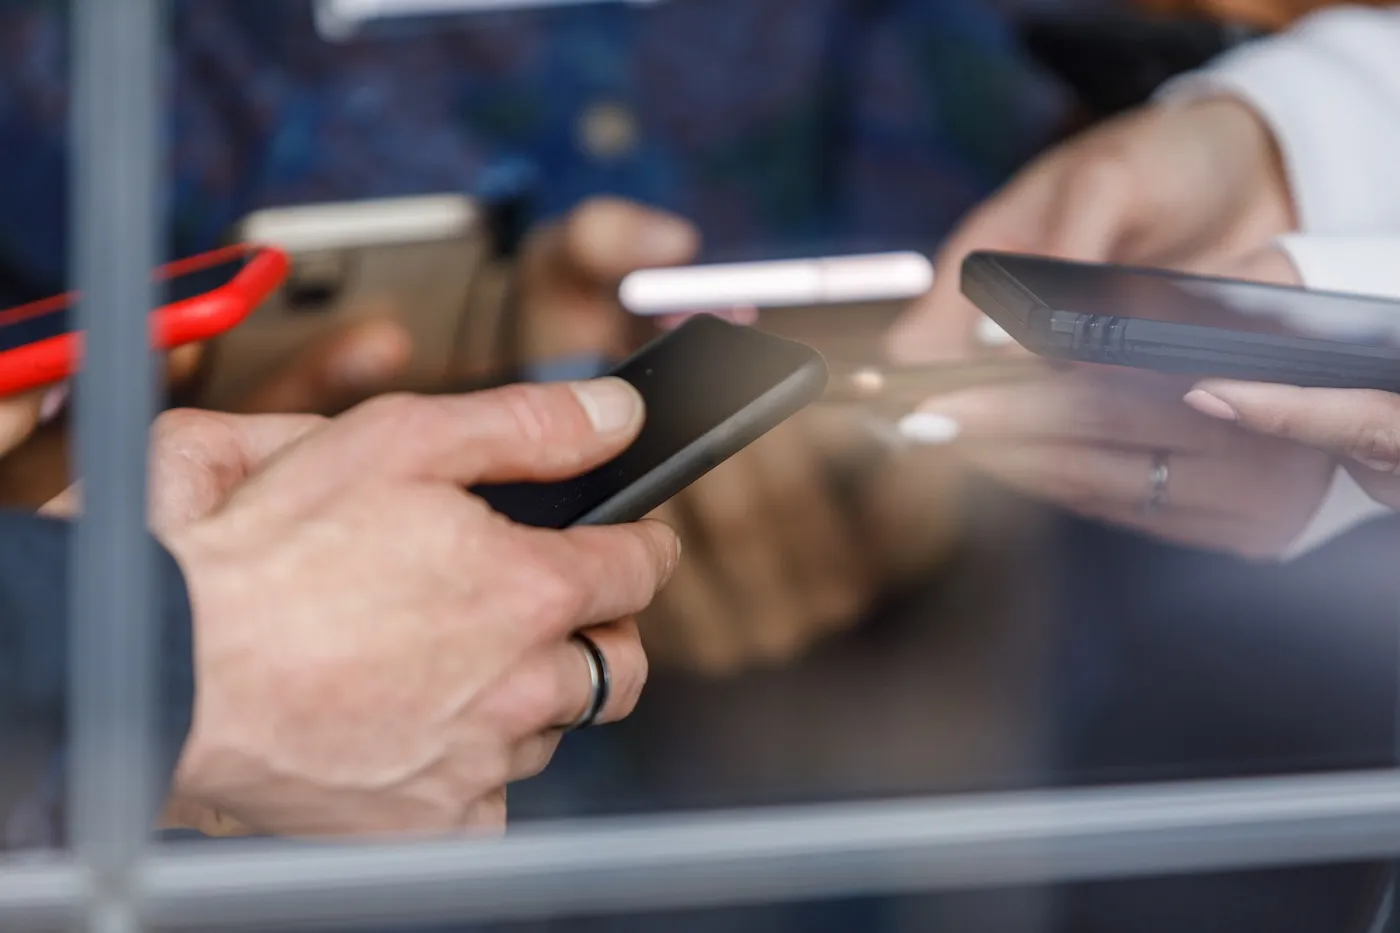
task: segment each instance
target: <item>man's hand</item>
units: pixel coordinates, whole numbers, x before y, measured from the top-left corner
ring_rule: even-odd
[[[693,261],[700,247],[699,233],[690,223],[673,215],[617,198],[595,198],[580,205],[561,221],[537,229],[525,244],[520,267],[520,296],[515,343],[522,362],[529,363],[587,354],[618,358],[626,355],[649,337],[652,322],[627,314],[618,303],[618,286],[627,275],[640,269],[680,265]]]
[[[1072,259],[1134,263],[1189,270],[1215,268],[1261,248],[1295,226],[1292,199],[1272,135],[1251,108],[1232,99],[1220,98],[1182,106],[1155,106],[1115,119],[1074,139],[1032,163],[1003,190],[973,212],[948,241],[940,254],[933,290],[912,308],[888,338],[891,353],[899,359],[914,360],[963,357],[983,350],[982,314],[960,294],[960,267],[967,253],[980,249],[1053,255]]]
[[[615,684],[604,722],[630,713],[646,676],[646,661],[631,616],[647,606],[678,557],[675,535],[658,523],[553,533],[514,526],[461,488],[483,482],[559,479],[614,457],[634,436],[642,419],[640,400],[629,386],[609,380],[575,386],[521,387],[459,398],[383,397],[336,419],[221,419],[233,437],[202,415],[178,415],[163,424],[168,446],[186,427],[202,437],[165,461],[167,471],[188,470],[181,504],[158,503],[168,524],[159,531],[186,571],[195,612],[197,693],[195,721],[176,779],[177,797],[230,815],[256,831],[301,834],[497,827],[504,818],[504,786],[540,771],[554,751],[560,725],[573,720],[589,701],[587,666],[571,634],[585,629],[608,656]],[[181,524],[218,497],[213,513]],[[230,496],[223,486],[247,478]]]

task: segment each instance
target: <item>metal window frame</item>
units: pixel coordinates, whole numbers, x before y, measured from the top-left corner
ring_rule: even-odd
[[[156,397],[146,329],[158,228],[158,94],[161,0],[75,0],[75,155],[76,268],[90,350],[78,388],[78,450],[87,501],[76,535],[72,608],[73,852],[51,857],[0,860],[0,928],[68,930],[79,923],[94,933],[133,933],[145,929],[291,928],[316,923],[354,927],[391,921],[476,920],[679,907],[1156,874],[1382,857],[1400,851],[1400,771],[917,800],[527,827],[504,841],[329,847],[251,841],[150,847],[156,615],[152,554],[144,527],[146,430]]]

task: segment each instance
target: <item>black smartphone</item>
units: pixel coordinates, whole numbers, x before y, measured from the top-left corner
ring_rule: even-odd
[[[610,372],[637,387],[646,404],[646,421],[636,441],[616,459],[581,476],[557,483],[484,486],[472,490],[500,513],[521,524],[545,528],[637,522],[692,483],[821,396],[827,384],[827,365],[820,354],[803,344],[703,314],[655,340]]]
[[[961,283],[964,294],[1023,346],[1040,355],[1056,359],[1137,367],[1168,372],[1320,387],[1371,388],[1400,393],[1400,303],[1377,298],[1107,264],[1078,263],[1033,256],[982,252],[970,254],[963,264]]]

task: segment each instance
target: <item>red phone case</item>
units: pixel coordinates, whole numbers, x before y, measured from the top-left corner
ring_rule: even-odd
[[[285,280],[291,265],[285,253],[275,248],[243,244],[214,251],[165,265],[156,273],[159,282],[229,262],[251,254],[251,258],[230,282],[210,292],[160,307],[152,313],[154,346],[160,351],[213,338],[239,324]],[[11,395],[67,379],[78,371],[82,349],[82,334],[71,332],[42,340],[11,350],[0,352],[0,396]],[[77,293],[69,293],[0,312],[0,326],[58,311],[71,304]]]

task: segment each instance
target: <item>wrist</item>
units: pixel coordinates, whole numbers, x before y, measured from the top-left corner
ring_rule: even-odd
[[[1198,100],[1195,106],[1210,110],[1222,143],[1221,160],[1227,165],[1240,154],[1247,154],[1238,164],[1243,201],[1234,205],[1240,210],[1236,228],[1244,231],[1242,239],[1247,249],[1256,248],[1298,228],[1297,211],[1283,150],[1266,117],[1247,99],[1224,89]]]
[[[223,715],[218,698],[220,671],[214,657],[220,650],[217,637],[219,609],[227,609],[226,596],[216,593],[219,561],[216,551],[206,539],[200,521],[157,533],[160,541],[179,566],[184,576],[190,609],[194,682],[193,706],[189,729],[175,766],[170,797],[196,806],[211,807],[219,803],[217,774],[221,771],[220,755],[213,738],[228,732],[216,722]]]

